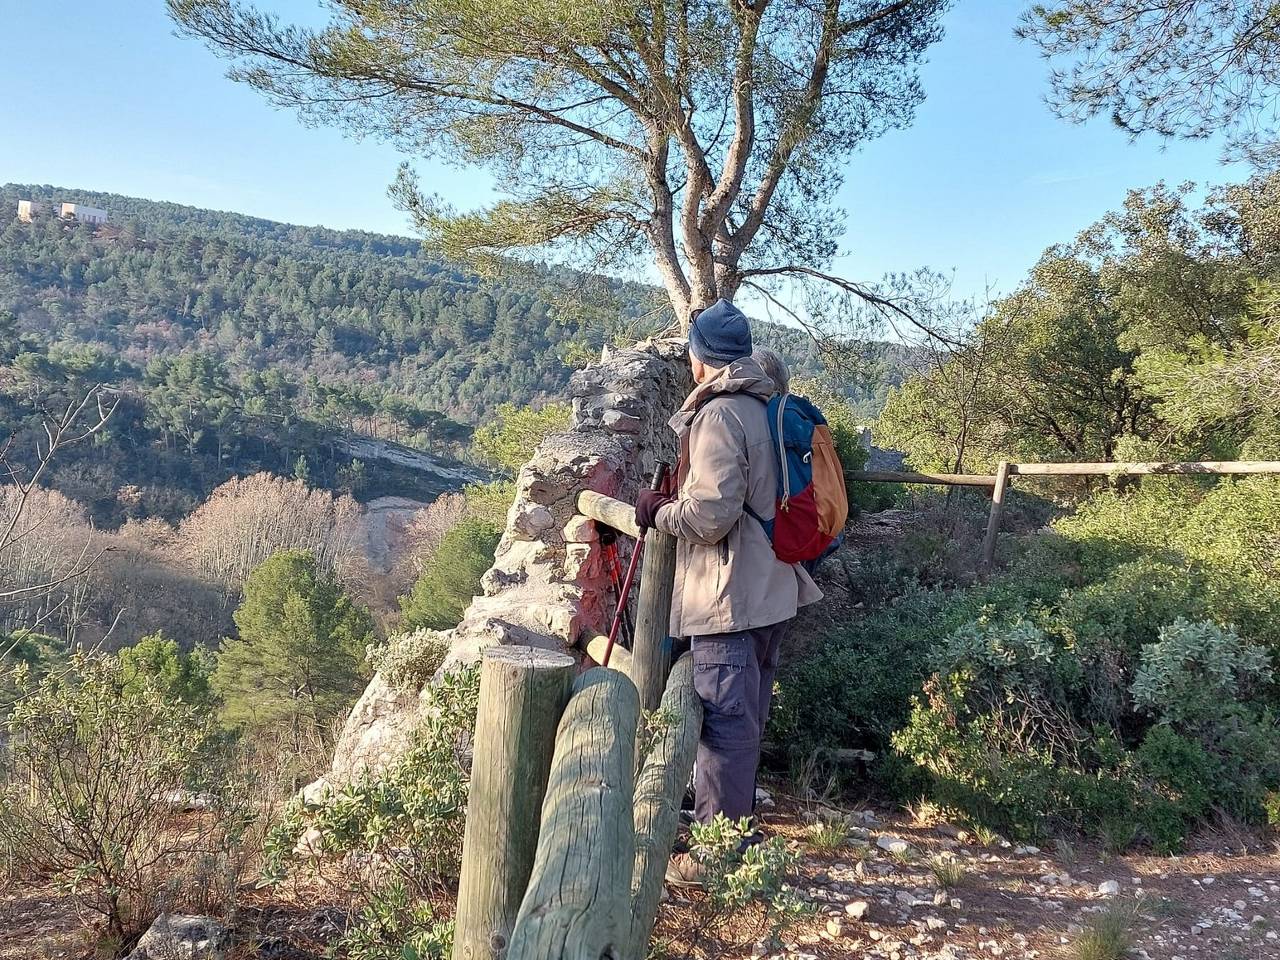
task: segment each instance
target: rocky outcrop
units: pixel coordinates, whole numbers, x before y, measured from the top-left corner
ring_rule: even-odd
[[[522,644],[569,650],[584,632],[603,629],[610,604],[609,580],[594,525],[576,514],[577,493],[588,489],[631,500],[657,457],[674,460],[674,436],[666,423],[692,386],[683,341],[657,341],[633,349],[607,350],[600,361],[574,374],[569,387],[573,410],[570,429],[545,440],[517,477],[517,491],[493,565],[483,578],[483,595],[474,599],[459,626],[450,632],[450,651],[442,670],[477,659],[484,648],[496,644]],[[330,775],[307,789],[314,796],[328,784],[345,783],[365,769],[379,770],[402,753],[421,713],[421,690],[400,688],[376,674],[352,712],[339,739]]]
[[[430,475],[451,489],[470,483],[480,482],[488,478],[485,472],[474,467],[383,439],[359,435],[337,437],[335,441],[347,456],[365,462],[378,462]]]

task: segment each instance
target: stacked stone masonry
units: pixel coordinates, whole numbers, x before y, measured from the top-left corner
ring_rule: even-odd
[[[674,460],[674,436],[667,423],[692,386],[683,341],[650,341],[631,349],[606,350],[600,361],[574,374],[569,387],[573,410],[570,429],[545,440],[517,477],[517,491],[493,565],[482,580],[483,594],[474,599],[458,627],[445,633],[451,651],[442,670],[477,660],[482,650],[494,644],[526,644],[570,651],[584,633],[604,630],[614,597],[595,525],[576,513],[577,493],[590,489],[630,502],[657,459]],[[330,774],[306,789],[313,797],[332,784],[347,782],[364,769],[379,771],[403,752],[421,713],[422,691],[400,690],[376,675],[354,708],[339,738]],[[630,545],[624,538],[618,541],[623,563]]]

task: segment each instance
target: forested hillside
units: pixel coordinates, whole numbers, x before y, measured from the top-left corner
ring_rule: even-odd
[[[73,199],[107,208],[112,216],[107,228],[68,225],[48,216],[28,225],[6,216],[0,238],[0,301],[10,416],[28,399],[98,380],[121,388],[122,403],[104,440],[116,457],[94,452],[92,487],[108,492],[125,483],[201,496],[229,475],[261,468],[302,475],[327,486],[358,487],[361,477],[340,475],[352,465],[333,444],[334,435],[361,433],[438,451],[460,452],[473,423],[504,401],[528,402],[560,389],[570,372],[560,355],[577,344],[596,347],[609,332],[602,324],[552,322],[552,287],[520,289],[483,283],[421,255],[417,244],[406,239],[292,227],[246,217],[98,193],[11,186],[0,191],[4,211],[15,210],[17,198]],[[184,504],[154,505],[171,519]]]
[[[472,425],[490,419],[500,403],[535,404],[560,394],[574,368],[609,342],[632,340],[666,323],[653,309],[650,291],[549,268],[531,268],[517,280],[489,281],[444,265],[407,238],[280,224],[250,217],[116,195],[43,186],[6,185],[0,189],[0,361],[4,366],[0,419],[7,435],[31,405],[100,381],[120,389],[121,404],[88,463],[81,450],[62,460],[52,480],[66,493],[93,506],[99,520],[118,523],[121,509],[109,502],[121,485],[137,486],[148,501],[143,512],[175,519],[226,478],[264,468],[363,496],[389,490],[430,497],[413,476],[351,461],[338,438],[357,433],[465,458]],[[107,227],[67,224],[50,215],[25,224],[11,215],[20,199],[83,201],[110,211]],[[802,331],[776,328],[765,335],[807,373],[818,370],[817,349]],[[565,290],[598,284],[622,309],[564,309]],[[869,416],[877,411],[892,376],[873,389],[848,388]]]

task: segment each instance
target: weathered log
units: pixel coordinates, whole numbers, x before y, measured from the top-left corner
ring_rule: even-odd
[[[539,814],[546,790],[559,718],[568,700],[576,662],[565,654],[524,646],[499,646],[488,649],[483,660],[453,955],[454,960],[498,960],[506,956],[518,910],[528,884],[538,842]]]
[[[635,521],[635,506],[594,491],[583,491],[578,496],[577,505],[579,512],[590,518],[606,525],[633,538],[639,538],[640,530]]]
[[[666,865],[670,856],[678,828],[681,801],[693,767],[702,724],[703,704],[693,688],[693,663],[691,655],[686,654],[673,666],[661,703],[662,710],[671,714],[672,722],[658,737],[644,761],[636,781],[634,815],[636,856],[631,883],[631,910],[630,933],[620,960],[642,960],[646,956],[663,886]]]
[[[609,669],[615,669],[631,677],[633,668],[633,660],[631,652],[616,643],[610,654]],[[601,665],[608,643],[608,637],[600,634],[592,634],[581,645],[593,662]]]
[[[635,855],[633,800],[635,736],[639,718],[639,699],[633,682],[617,671],[593,667],[575,681],[573,694],[560,720],[542,817],[537,852],[528,888],[518,914],[508,956],[510,960],[599,960],[603,957],[619,956],[630,931],[630,885]]]
[[[670,660],[669,628],[676,560],[676,538],[652,528],[647,534],[641,564],[641,578],[632,654],[633,660],[630,673],[639,691],[642,710],[657,709],[666,686]]]

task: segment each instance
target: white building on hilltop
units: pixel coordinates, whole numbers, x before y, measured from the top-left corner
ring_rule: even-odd
[[[19,200],[17,204],[17,215],[18,219],[24,222],[30,222],[37,216],[43,214],[45,207],[44,202],[29,200]]]
[[[108,217],[108,213],[105,209],[90,207],[82,204],[62,202],[60,215],[65,219],[70,218],[81,222],[95,224],[106,224]]]

